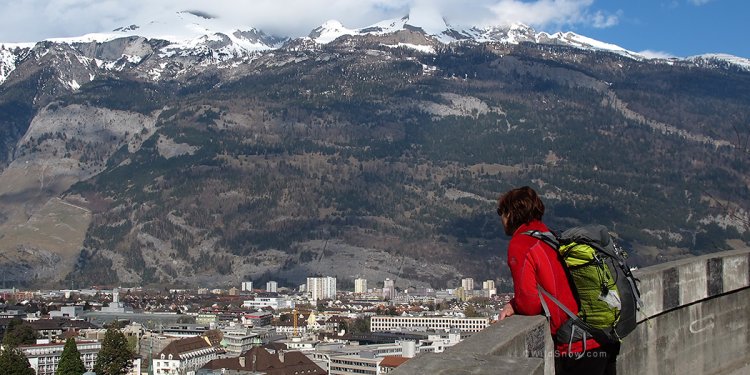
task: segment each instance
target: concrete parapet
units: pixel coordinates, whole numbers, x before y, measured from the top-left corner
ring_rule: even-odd
[[[750,250],[739,250],[706,255],[653,266],[634,272],[635,276],[641,280],[640,287],[645,306],[639,314],[639,324],[635,331],[623,340],[621,353],[618,359],[618,374],[712,374],[729,373],[750,363],[750,288]]]
[[[502,373],[525,374],[554,374],[554,367],[544,358],[553,352],[553,344],[546,319],[541,316],[514,316],[496,323],[440,354],[425,354],[406,362],[389,374],[398,375],[419,374],[423,373],[434,374],[495,374]]]
[[[639,270],[634,271],[634,275],[640,280],[639,287],[641,291],[644,305],[638,316],[638,320],[642,321],[667,311],[750,286],[750,250],[738,250],[705,255],[657,265]]]
[[[634,275],[639,279],[644,306],[638,317],[639,325],[623,342],[618,362],[618,374],[734,374],[750,367],[750,274],[750,249],[746,249],[705,255],[662,264],[634,271]],[[545,318],[538,316],[532,317],[514,316],[496,323],[440,354],[424,354],[410,360],[390,374],[396,375],[419,374],[554,374],[553,344]]]

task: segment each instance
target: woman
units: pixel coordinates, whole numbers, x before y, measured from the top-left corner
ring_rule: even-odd
[[[507,262],[510,268],[514,284],[514,298],[504,306],[499,315],[500,321],[515,314],[526,315],[541,315],[543,310],[538,287],[540,286],[553,296],[576,315],[579,309],[565,268],[556,250],[542,241],[524,233],[531,231],[550,232],[542,220],[545,207],[535,191],[527,186],[507,191],[498,200],[497,214],[501,217],[505,233],[512,237],[509,244]],[[572,344],[556,342],[555,360],[556,374],[616,374],[616,357],[619,351],[619,345],[604,347],[593,339],[588,339],[584,348],[583,340]],[[555,303],[544,297],[549,311],[548,317],[553,338],[562,324],[568,320],[568,315]]]

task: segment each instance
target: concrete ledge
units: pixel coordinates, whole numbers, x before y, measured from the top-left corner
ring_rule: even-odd
[[[744,288],[727,294],[666,312],[641,323],[623,342],[618,362],[618,375],[638,374],[716,374],[750,362],[750,288]]]
[[[458,352],[450,353],[446,352],[441,354],[430,353],[419,356],[419,360],[410,360],[389,373],[394,375],[398,374],[407,375],[419,374],[450,375],[474,374],[483,375],[512,374],[523,374],[544,375],[544,360],[539,358],[527,358],[505,357],[459,353]]]
[[[408,361],[389,374],[404,375],[433,372],[437,374],[496,374],[501,373],[530,374],[554,374],[554,364],[544,359],[553,356],[553,344],[546,319],[541,316],[514,316],[496,323],[440,354],[430,354],[420,355]],[[427,368],[435,370],[426,371]]]

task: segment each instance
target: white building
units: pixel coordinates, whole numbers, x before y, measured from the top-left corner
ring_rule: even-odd
[[[357,293],[362,294],[367,292],[367,280],[363,278],[358,278],[356,279],[355,280],[355,291],[353,292]]]
[[[269,307],[275,310],[286,308],[290,308],[291,309],[295,307],[295,303],[293,299],[292,299],[287,296],[268,297],[264,296],[258,296],[253,300],[249,300],[243,301],[243,307],[248,307],[256,309],[261,309],[267,307]]]
[[[386,278],[384,282],[384,285],[382,293],[382,297],[389,300],[393,300],[396,296],[395,283],[395,281],[388,278]]]
[[[119,313],[117,314],[126,313],[133,313],[133,309],[119,301],[119,288],[115,288],[112,293],[113,299],[111,303],[108,306],[100,308],[102,313]]]
[[[461,285],[465,292],[466,291],[470,291],[474,290],[474,279],[472,278],[465,278],[461,280]]]
[[[487,280],[483,282],[483,288],[482,288],[485,293],[486,298],[487,297],[491,297],[497,294],[497,291],[494,280]]]
[[[306,288],[308,292],[311,296],[311,299],[315,301],[323,299],[335,299],[337,290],[336,287],[336,277],[308,277],[307,280]]]
[[[241,283],[241,290],[244,291],[252,291],[253,289],[253,282],[251,281],[246,281]]]
[[[479,332],[490,325],[490,317],[463,318],[443,316],[427,316],[421,317],[399,316],[373,316],[371,319],[371,332],[379,332],[399,330],[421,331],[432,330],[446,330],[457,329],[463,332]]]
[[[357,375],[364,374],[379,375],[387,372],[380,365],[384,358],[391,356],[406,357],[410,358],[415,356],[418,352],[417,344],[413,341],[407,340],[384,344],[358,345],[324,344],[318,345],[314,351],[304,353],[311,359],[322,368],[327,368],[329,374],[342,375]]]
[[[200,368],[213,359],[218,358],[219,349],[211,343],[207,337],[203,336],[173,341],[152,360],[153,375],[186,375],[193,374]]]
[[[37,375],[55,375],[64,347],[65,343],[58,343],[54,344],[46,344],[24,345],[18,347],[24,354],[29,361],[31,367],[35,370]],[[98,353],[101,348],[101,343],[97,341],[80,341],[76,343],[85,367],[89,370],[93,369]]]
[[[447,333],[435,334],[430,334],[426,340],[420,340],[419,346],[417,348],[418,353],[442,353],[447,348],[458,344],[461,340],[461,331],[454,329]],[[405,353],[404,356],[408,356]]]
[[[83,306],[62,306],[59,311],[49,311],[50,318],[67,318],[71,319],[80,317],[83,312]]]
[[[200,324],[180,324],[176,325],[170,325],[166,327],[161,327],[161,334],[172,337],[186,338],[200,336],[205,334],[211,329],[210,325]]]
[[[270,293],[276,293],[277,291],[278,285],[276,281],[268,281],[266,284],[266,291]]]
[[[258,334],[252,333],[250,329],[242,328],[222,328],[223,337],[221,343],[229,356],[239,356],[253,347],[262,345],[262,341]]]
[[[273,327],[276,333],[282,334],[288,337],[306,336],[308,329],[306,321],[300,321],[295,328],[293,322],[280,322],[273,325]],[[294,348],[296,350],[303,350],[298,348]],[[287,346],[290,350],[292,347]]]
[[[330,368],[328,373],[331,375],[353,375],[357,374],[372,375],[377,375],[381,374],[380,366],[379,366],[383,359],[382,357],[372,358],[366,358],[354,356],[330,356]]]

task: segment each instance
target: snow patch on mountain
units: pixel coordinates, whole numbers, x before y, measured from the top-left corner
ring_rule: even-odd
[[[7,79],[11,73],[16,67],[21,55],[29,50],[33,47],[33,43],[16,44],[4,44],[0,45],[0,85],[2,85]]]
[[[339,21],[333,20],[329,20],[314,30],[309,34],[309,38],[320,44],[327,44],[340,37],[346,35],[354,35],[358,33],[358,31],[344,27]]]
[[[742,69],[746,71],[750,71],[750,59],[735,56],[727,54],[705,54],[701,55],[689,57],[688,56],[687,60],[692,61],[699,64],[703,64],[724,66],[729,65]]]
[[[630,51],[617,45],[603,42],[587,37],[571,32],[559,32],[551,35],[543,32],[536,35],[536,43],[549,44],[559,44],[566,45],[585,50],[604,51],[615,53],[637,60],[642,60],[647,57],[632,51]]]
[[[507,26],[496,26],[481,28],[472,27],[459,32],[478,42],[500,42],[512,44],[518,44],[522,42],[537,42],[536,32],[530,27],[520,23],[514,23]]]
[[[435,48],[431,46],[425,45],[419,45],[407,43],[399,43],[395,45],[384,45],[386,44],[382,45],[389,48],[400,48],[402,47],[412,49],[421,52],[425,54],[435,54],[436,52]]]

